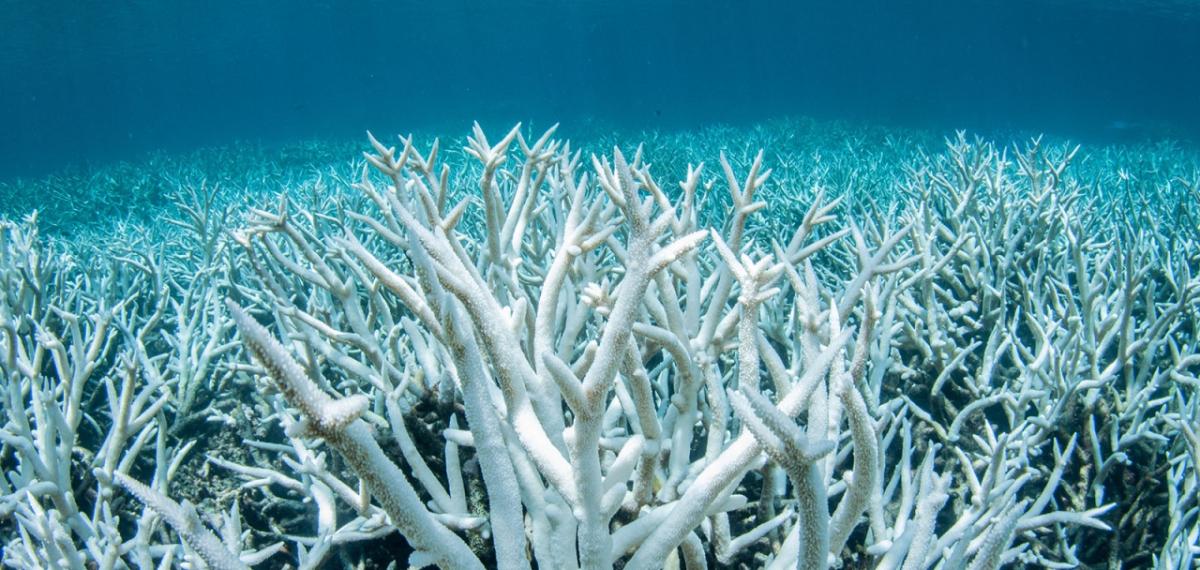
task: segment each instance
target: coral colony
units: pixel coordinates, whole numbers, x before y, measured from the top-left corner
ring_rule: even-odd
[[[64,205],[0,225],[0,384],[4,413],[0,439],[0,531],[5,565],[17,568],[453,568],[554,569],[1146,567],[1192,568],[1200,554],[1197,412],[1200,383],[1200,171],[1196,155],[1172,145],[1084,149],[1034,139],[1013,145],[796,120],[743,130],[715,128],[685,135],[648,134],[642,147],[601,137],[582,150],[554,135],[516,128],[491,139],[477,126],[465,143],[372,138],[362,161],[301,145],[276,156],[228,150],[4,186],[5,199]],[[115,196],[101,189],[164,186],[157,219],[134,214],[99,231],[82,218]]]

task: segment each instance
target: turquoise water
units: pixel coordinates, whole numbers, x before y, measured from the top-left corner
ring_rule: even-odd
[[[863,120],[946,131],[1049,133],[1088,139],[1196,138],[1200,130],[1200,9],[1192,2],[1025,0],[789,2],[536,0],[416,2],[199,2],[7,2],[0,11],[0,179],[45,174],[67,165],[128,159],[152,150],[185,150],[237,140],[280,141],[437,127],[456,133],[476,119],[500,128],[520,120],[570,124],[590,119],[635,129],[700,127],[714,123],[751,123],[786,115]]]

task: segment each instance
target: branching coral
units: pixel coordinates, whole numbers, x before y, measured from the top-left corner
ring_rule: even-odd
[[[13,566],[146,566],[183,559],[223,568],[272,561],[310,568],[350,559],[347,543],[375,544],[398,531],[413,554],[367,549],[362,556],[450,568],[707,568],[710,564],[816,568],[854,563],[886,568],[994,568],[1011,563],[1063,568],[1113,559],[1187,568],[1197,555],[1196,372],[1200,365],[1195,191],[1185,171],[1146,186],[1122,167],[1146,155],[1080,154],[1038,141],[1010,152],[960,136],[933,155],[889,135],[878,145],[859,137],[804,153],[787,146],[776,156],[717,150],[720,173],[680,160],[729,134],[584,155],[549,130],[535,138],[516,127],[494,142],[477,126],[461,153],[402,139],[397,149],[374,139],[361,167],[331,171],[271,209],[253,207],[239,230],[219,233],[230,207],[201,192],[188,193],[174,238],[185,256],[130,248],[101,273],[48,259],[30,225],[6,223],[0,233],[0,332],[7,423],[0,432],[6,477],[0,511],[12,531],[4,559]],[[658,153],[684,176],[677,187],[662,185],[648,162]],[[179,483],[203,469],[218,483],[201,493]],[[193,506],[227,516],[207,527]],[[754,143],[774,142],[774,131],[754,131]],[[1146,174],[1180,168],[1153,161]],[[185,444],[197,432],[220,437]]]

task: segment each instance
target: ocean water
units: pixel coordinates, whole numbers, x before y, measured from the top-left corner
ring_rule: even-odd
[[[942,0],[758,1],[571,1],[319,2],[7,2],[0,13],[0,179],[46,174],[66,165],[127,159],[152,150],[183,150],[235,140],[271,141],[403,131],[432,126],[461,131],[474,119],[505,126],[519,120],[568,124],[594,119],[636,129],[683,128],[720,123],[750,123],[784,115],[866,120],[903,126],[978,132],[1052,133],[1082,139],[1131,140],[1159,137],[1195,140],[1200,131],[1200,7],[1188,1]]]
[[[877,568],[1194,568],[1200,566],[1200,46],[1200,0],[1069,0],[623,1],[581,0],[0,2],[0,564],[7,568],[503,568],[524,569]]]

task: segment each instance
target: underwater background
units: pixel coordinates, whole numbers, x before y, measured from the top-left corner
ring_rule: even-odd
[[[635,130],[688,128],[717,122],[737,124],[798,115],[977,133],[1051,133],[1080,140],[1195,139],[1200,133],[1200,4],[1184,1],[942,0],[758,1],[753,2],[549,0],[400,2],[203,2],[199,1],[39,2],[4,0],[0,18],[0,180],[45,174],[67,165],[128,159],[150,150],[181,150],[238,140],[284,142],[297,138],[359,136],[366,130],[388,133],[440,126],[458,133],[474,119],[503,127],[519,120],[570,127],[588,119]]]
[[[1200,224],[1200,0],[484,1],[0,1],[0,568],[472,568],[631,570],[733,568],[1197,568],[1200,562]]]

